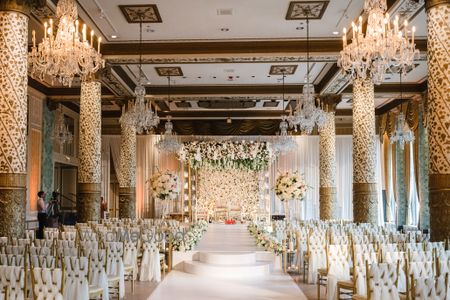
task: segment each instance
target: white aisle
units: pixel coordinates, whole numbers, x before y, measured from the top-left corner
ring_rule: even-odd
[[[172,271],[156,289],[149,299],[156,300],[178,299],[183,300],[220,300],[231,299],[235,300],[242,299],[262,300],[277,299],[307,299],[289,275],[283,273],[279,270],[274,270],[273,263],[273,255],[256,246],[245,225],[238,224],[234,225],[210,224],[208,230],[199,244],[191,260],[184,260],[182,269]]]

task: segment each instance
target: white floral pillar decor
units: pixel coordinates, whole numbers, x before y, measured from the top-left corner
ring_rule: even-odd
[[[80,109],[79,156],[77,210],[79,222],[96,221],[100,218],[101,171],[101,83],[92,79],[91,81],[82,82],[81,86]]]
[[[429,154],[429,196],[431,240],[440,241],[450,238],[450,124],[450,57],[449,53],[450,37],[450,0],[428,0],[426,3],[428,25],[428,48],[427,52],[428,64],[428,132]]]
[[[23,237],[25,229],[27,166],[27,95],[28,73],[27,59],[28,43],[28,32],[29,10],[38,1],[1,0],[0,5],[0,123],[0,203],[1,207],[0,230],[0,236],[17,237]]]
[[[329,94],[321,96],[321,102],[326,112],[327,120],[324,126],[319,129],[320,141],[319,139],[320,162],[320,220],[326,220],[334,219],[338,218],[336,192],[336,146],[335,111],[336,105],[341,101],[341,96]]]
[[[121,124],[121,144],[120,153],[119,186],[120,184],[119,193],[119,218],[135,218],[136,214],[136,171],[136,128],[129,124]]]
[[[377,224],[378,220],[378,211],[375,166],[376,168],[376,158],[375,147],[376,143],[375,136],[375,119],[374,96],[374,85],[370,79],[355,79],[353,82],[353,176],[353,217],[355,222]]]

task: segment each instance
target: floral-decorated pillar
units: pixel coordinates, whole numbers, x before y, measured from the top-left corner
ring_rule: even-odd
[[[0,4],[0,117],[0,202],[1,209],[0,226],[0,236],[23,237],[25,229],[27,168],[27,101],[28,69],[27,61],[28,47],[28,30],[29,10],[32,5],[38,4],[38,1],[2,0]]]
[[[341,101],[341,96],[329,94],[321,96],[321,102],[324,108],[327,118],[325,125],[319,129],[320,138],[319,142],[320,158],[320,220],[327,220],[334,219],[339,217],[337,209],[338,208],[336,194],[336,147],[335,142],[336,138],[335,125],[335,111],[336,105]]]
[[[377,224],[378,218],[377,203],[376,176],[375,169],[376,163],[375,142],[375,119],[374,96],[374,85],[370,79],[358,79],[354,79],[353,86],[353,217],[355,222]]]
[[[79,156],[78,187],[77,204],[78,222],[97,221],[100,217],[101,172],[101,83],[91,79],[90,81],[82,82],[81,87],[80,109]]]
[[[119,218],[135,218],[136,214],[136,127],[126,122],[121,124],[121,138],[119,180]]]
[[[429,159],[429,196],[431,240],[439,241],[450,238],[450,124],[450,102],[449,98],[450,84],[450,57],[449,53],[450,37],[450,0],[428,0],[426,2],[428,33],[428,45],[427,49],[428,67],[428,125]]]

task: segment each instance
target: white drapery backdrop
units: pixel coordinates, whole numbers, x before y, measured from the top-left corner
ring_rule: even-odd
[[[269,168],[266,175],[270,178],[266,195],[262,195],[260,207],[269,206],[272,214],[284,214],[283,204],[275,197],[272,187],[279,172],[296,171],[303,175],[310,188],[303,202],[295,201],[290,202],[291,217],[301,219],[319,219],[319,136],[295,136],[294,138],[298,145],[297,149],[279,157]],[[148,217],[156,215],[159,210],[152,201],[147,182],[158,170],[169,170],[178,171],[181,178],[181,164],[173,154],[160,153],[155,146],[161,136],[155,135],[137,136],[136,203],[137,217]],[[336,139],[336,158],[338,214],[339,219],[353,219],[352,207],[352,136],[338,135]],[[118,166],[118,160],[120,153],[120,136],[102,136],[102,196],[109,200],[110,194],[110,162],[114,161],[114,166]],[[384,220],[383,212],[380,149],[380,140],[376,138],[377,174],[379,206],[379,224]],[[264,140],[270,141],[277,137],[250,136],[245,139]],[[182,137],[182,139],[192,139],[192,137]],[[227,137],[215,137],[225,139]],[[264,203],[267,199],[269,203]]]

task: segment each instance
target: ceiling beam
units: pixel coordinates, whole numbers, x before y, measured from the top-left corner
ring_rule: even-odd
[[[195,54],[267,54],[282,53],[289,54],[306,52],[306,39],[301,40],[286,40],[246,41],[232,41],[228,42],[224,41],[206,42],[164,42],[144,43],[142,46],[142,55],[172,55]],[[113,57],[135,55],[139,54],[137,43],[113,43],[105,44],[102,49],[102,53],[107,59],[109,55]],[[337,39],[315,40],[310,40],[310,45],[311,53],[336,54],[342,50],[342,41],[338,37]],[[416,42],[416,47],[421,51],[426,51],[427,47],[427,41],[419,38]]]

